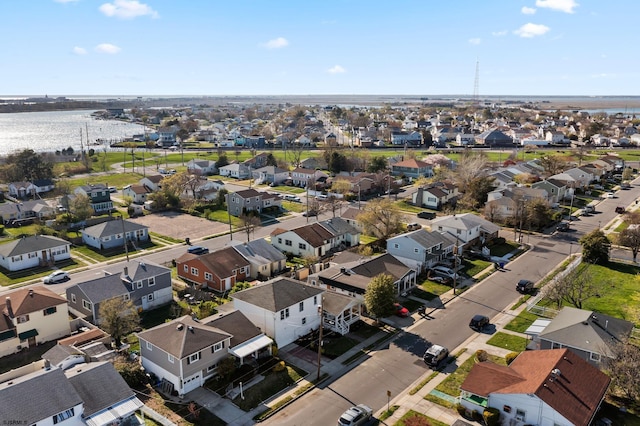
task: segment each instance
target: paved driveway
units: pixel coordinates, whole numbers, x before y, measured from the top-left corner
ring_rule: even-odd
[[[166,212],[160,212],[138,217],[132,220],[138,223],[148,226],[151,232],[167,236],[178,239],[184,239],[186,236],[193,240],[225,232],[229,229],[227,224],[216,222],[182,213],[171,211]]]

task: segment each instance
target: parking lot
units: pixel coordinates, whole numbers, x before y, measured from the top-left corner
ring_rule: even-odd
[[[167,212],[160,212],[138,217],[130,220],[148,226],[150,231],[162,235],[178,239],[183,239],[187,237],[193,240],[228,231],[228,224],[212,221],[205,219],[178,212],[169,211]]]

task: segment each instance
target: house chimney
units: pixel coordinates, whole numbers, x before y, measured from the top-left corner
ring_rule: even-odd
[[[7,313],[10,318],[13,318],[14,316],[13,310],[12,309],[11,300],[9,296],[7,296],[6,299],[6,305]]]
[[[123,274],[127,277],[129,277],[128,271],[128,267],[126,266],[125,265]]]

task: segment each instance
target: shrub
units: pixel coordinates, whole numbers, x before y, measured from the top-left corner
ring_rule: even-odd
[[[114,361],[114,367],[123,378],[129,387],[139,387],[147,382],[147,378],[144,372],[141,368],[140,364],[136,362],[131,362],[122,358]]]
[[[462,404],[459,403],[456,405],[456,409],[459,415],[466,418],[467,415],[466,410],[466,409]]]
[[[488,360],[488,355],[486,351],[481,349],[480,349],[476,351],[475,355],[476,359],[480,362],[484,362]]]
[[[277,363],[272,369],[273,372],[280,372],[285,370],[286,369],[286,365],[284,361],[281,361]]]
[[[479,411],[475,410],[474,409],[471,413],[471,418],[475,421],[480,422],[483,420],[483,416]]]
[[[519,352],[510,352],[505,356],[506,364],[509,365],[510,365],[513,360],[519,355]]]
[[[486,425],[489,426],[496,426],[500,424],[500,412],[498,409],[491,407],[485,409],[482,416]]]

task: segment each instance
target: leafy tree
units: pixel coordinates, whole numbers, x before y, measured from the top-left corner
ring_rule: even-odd
[[[260,218],[252,214],[242,213],[239,217],[241,224],[240,229],[247,234],[247,242],[250,242],[250,237],[251,233],[255,232],[255,229],[261,225],[261,221]]]
[[[329,170],[335,174],[337,174],[344,170],[349,170],[348,163],[346,156],[338,152],[334,151],[328,161],[327,160]]]
[[[566,161],[556,155],[545,155],[540,158],[540,164],[544,169],[547,175],[554,175],[563,171],[566,165]]]
[[[277,160],[276,159],[272,153],[269,153],[266,160],[266,165],[269,166],[278,166]]]
[[[623,246],[630,248],[632,252],[634,262],[636,261],[637,255],[640,248],[640,228],[636,226],[632,226],[634,227],[629,227],[620,232],[618,236],[618,243]]]
[[[613,387],[623,393],[629,399],[633,401],[640,399],[640,376],[637,371],[640,371],[640,349],[638,346],[625,342],[621,342],[613,346],[614,357],[606,359],[606,371],[611,378]]]
[[[525,219],[531,228],[538,229],[542,228],[551,222],[553,215],[553,211],[547,201],[543,199],[533,199],[526,202],[525,207]]]
[[[374,156],[370,161],[367,167],[367,172],[373,173],[377,173],[377,172],[386,170],[388,163],[387,159],[383,156]]]
[[[91,201],[89,197],[83,194],[79,194],[71,199],[70,203],[69,208],[70,213],[72,213],[76,220],[81,221],[85,220],[89,218],[94,214],[94,210],[91,206]]]
[[[579,239],[579,241],[582,246],[582,250],[583,260],[588,263],[597,264],[606,264],[609,260],[609,255],[610,243],[603,231],[599,229],[597,229]]]
[[[131,300],[125,301],[122,297],[117,297],[100,303],[99,314],[99,319],[100,327],[114,338],[117,347],[121,346],[122,338],[135,330],[140,325],[140,319],[136,308]]]
[[[220,154],[219,155],[217,162],[216,160],[215,167],[218,169],[225,166],[229,164],[226,154],[222,153]]]
[[[0,169],[0,177],[6,182],[31,181],[41,179],[49,179],[53,178],[53,166],[51,162],[47,161],[45,155],[37,153],[30,149],[25,149],[19,152],[8,155],[4,164]]]
[[[181,128],[177,133],[176,135],[182,145],[189,137],[189,132],[187,129],[183,128]]]
[[[147,382],[147,378],[139,363],[129,361],[123,357],[118,357],[113,363],[114,367],[122,377],[125,381],[129,387],[139,387]]]
[[[368,312],[371,316],[377,319],[390,315],[393,311],[393,305],[395,298],[394,278],[389,275],[383,273],[372,278],[366,289],[364,296],[365,305]]]
[[[402,230],[404,217],[402,213],[392,201],[387,198],[380,198],[368,202],[365,207],[364,212],[357,216],[357,220],[361,222],[367,233],[374,236],[382,239],[386,239]]]
[[[343,194],[343,195],[349,192],[351,188],[351,183],[345,179],[341,178],[336,178],[332,183],[331,188],[332,192],[338,193],[339,194]]]
[[[589,269],[589,265],[582,265],[556,280],[554,284],[550,287],[546,296],[560,307],[564,301],[568,303],[581,310],[585,301],[599,293],[600,289],[604,287],[604,283],[595,281]]]
[[[622,179],[626,181],[631,180],[633,177],[633,172],[631,168],[629,167],[627,167],[623,170],[622,175]]]

